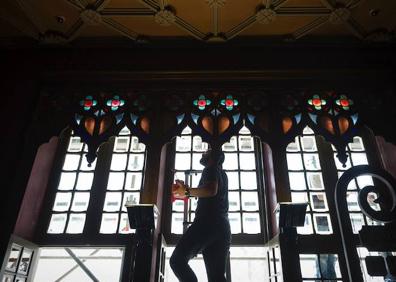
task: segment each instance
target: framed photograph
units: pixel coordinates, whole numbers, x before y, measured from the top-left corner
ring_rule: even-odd
[[[8,271],[12,272],[16,272],[20,256],[21,256],[22,251],[22,247],[16,244],[12,244],[11,248],[6,265],[5,269]]]

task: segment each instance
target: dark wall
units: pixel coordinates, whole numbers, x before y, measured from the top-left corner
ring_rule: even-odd
[[[51,136],[59,134],[62,129],[55,127],[63,123],[56,120],[42,120],[37,109],[42,86],[53,85],[59,87],[72,84],[78,87],[125,85],[132,87],[171,87],[196,85],[215,88],[220,85],[225,86],[248,86],[252,88],[263,85],[280,89],[290,87],[306,88],[319,87],[324,89],[356,87],[363,90],[362,95],[374,92],[380,93],[386,90],[394,92],[395,64],[396,60],[392,46],[363,44],[343,45],[335,43],[329,44],[257,44],[253,46],[233,44],[209,45],[205,44],[172,46],[168,44],[152,47],[143,45],[126,48],[97,48],[45,47],[10,49],[0,50],[1,55],[2,81],[0,85],[3,123],[1,161],[3,165],[1,172],[1,188],[5,194],[1,199],[2,215],[6,215],[1,230],[0,258],[3,256],[9,237],[13,230],[36,151],[39,145],[48,141]]]

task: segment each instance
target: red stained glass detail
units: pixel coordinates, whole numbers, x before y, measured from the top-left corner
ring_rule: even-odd
[[[344,99],[340,100],[340,103],[342,107],[348,107],[350,104],[348,100]]]
[[[88,99],[84,101],[84,107],[88,107],[88,108],[92,106],[93,106],[93,101],[92,100],[88,100]]]
[[[113,99],[111,103],[112,108],[113,107],[117,107],[120,106],[120,100],[116,99],[118,100],[114,99]]]
[[[199,100],[198,102],[198,106],[201,107],[205,107],[206,105],[206,100]]]
[[[322,103],[321,99],[314,98],[316,99],[312,99],[312,104],[315,106],[321,106],[322,104]]]
[[[229,99],[228,98],[225,102],[225,103],[227,107],[232,107],[234,103],[233,100]]]

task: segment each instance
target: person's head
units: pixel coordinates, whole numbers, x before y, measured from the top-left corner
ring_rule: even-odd
[[[208,149],[207,151],[203,153],[200,162],[201,164],[206,167],[213,165],[221,166],[224,161],[224,153],[220,150],[212,149]]]

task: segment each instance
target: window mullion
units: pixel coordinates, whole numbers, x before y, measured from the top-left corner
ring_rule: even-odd
[[[102,218],[102,214],[106,192],[106,185],[108,181],[109,174],[112,156],[112,150],[114,146],[114,138],[110,138],[109,142],[106,143],[101,146],[98,151],[97,162],[92,185],[90,193],[91,193],[91,197],[87,212],[87,218],[86,225],[84,230],[88,233],[90,238],[96,238],[99,233]]]

